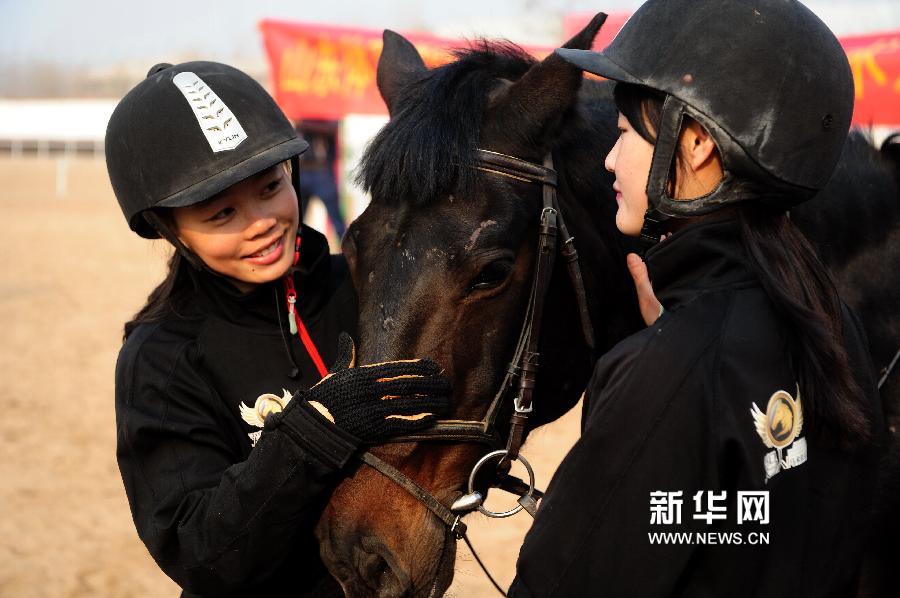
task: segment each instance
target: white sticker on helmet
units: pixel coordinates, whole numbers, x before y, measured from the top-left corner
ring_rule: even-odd
[[[191,72],[182,72],[173,77],[173,82],[183,94],[191,107],[204,134],[213,152],[217,152],[235,149],[247,136],[239,121],[228,107],[206,83],[195,74]]]

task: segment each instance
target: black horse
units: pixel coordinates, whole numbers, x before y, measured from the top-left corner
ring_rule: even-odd
[[[900,561],[900,437],[897,433],[900,422],[900,370],[887,371],[900,349],[900,186],[900,147],[889,141],[878,151],[862,131],[853,131],[845,145],[840,162],[830,182],[814,199],[794,209],[790,216],[817,248],[819,257],[830,269],[841,296],[854,310],[866,330],[877,377],[884,378],[881,394],[888,429],[867,551],[863,568],[859,596],[868,598],[895,595],[898,587],[897,565]]]
[[[392,118],[370,145],[362,162],[361,179],[373,202],[347,232],[344,247],[360,300],[359,358],[364,363],[426,354],[441,364],[453,383],[453,420],[481,420],[503,378],[515,348],[531,290],[542,204],[542,186],[501,172],[479,160],[479,148],[540,164],[551,153],[559,172],[558,203],[578,246],[597,351],[602,352],[641,325],[633,288],[625,266],[621,238],[615,227],[612,182],[601,161],[614,143],[616,115],[606,86],[582,84],[582,72],[552,55],[539,63],[514,45],[483,43],[457,54],[457,61],[428,71],[414,47],[399,35],[387,31],[378,71],[379,88]],[[318,528],[323,558],[348,595],[418,595],[442,593],[452,580],[455,546],[446,526],[405,490],[372,468],[361,467],[335,491]],[[585,342],[573,285],[561,262],[551,275],[540,335],[541,363],[530,427],[548,423],[572,408],[585,388],[595,355]],[[446,506],[461,494],[471,467],[487,449],[477,443],[429,442],[386,445],[372,452],[406,474]],[[596,19],[567,45],[588,49],[602,21]],[[505,435],[512,404],[503,402],[497,432]]]

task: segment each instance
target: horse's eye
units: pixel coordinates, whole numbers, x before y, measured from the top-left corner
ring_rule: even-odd
[[[496,260],[486,265],[471,283],[470,290],[474,291],[479,290],[486,290],[495,288],[503,283],[512,269],[512,262],[506,258],[500,260]]]

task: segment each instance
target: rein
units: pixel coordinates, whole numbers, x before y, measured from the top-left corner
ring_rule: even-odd
[[[505,596],[505,592],[493,578],[476,553],[466,534],[467,528],[461,517],[476,510],[490,517],[499,518],[512,516],[523,509],[534,516],[543,493],[535,488],[534,473],[529,463],[520,453],[529,416],[533,409],[533,396],[540,364],[539,344],[543,311],[557,254],[565,261],[576,298],[585,343],[593,352],[595,343],[584,284],[573,237],[569,234],[557,201],[557,174],[553,167],[552,155],[548,154],[541,165],[504,154],[479,148],[476,152],[478,162],[475,168],[484,172],[542,186],[542,201],[536,258],[529,299],[514,353],[501,383],[482,420],[438,419],[432,428],[413,434],[394,438],[389,442],[449,441],[482,443],[493,449],[479,460],[471,471],[468,482],[468,492],[448,507],[399,470],[368,451],[358,456],[361,460],[402,487],[420,502],[442,522],[454,538],[464,540],[496,589]],[[490,511],[483,506],[484,496],[475,489],[476,476],[480,469],[495,459],[497,463],[494,478],[489,485],[520,496],[517,506],[505,512]],[[508,395],[512,395],[513,407],[505,449],[495,421]],[[515,460],[521,461],[528,473],[528,483],[508,473]]]
[[[898,349],[893,358],[887,367],[883,369],[883,374],[880,379],[877,385],[879,391],[884,385],[889,378],[895,367],[900,359],[900,349]]]

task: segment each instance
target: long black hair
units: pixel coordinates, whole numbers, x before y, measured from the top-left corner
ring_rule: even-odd
[[[137,326],[141,324],[159,321],[180,313],[185,306],[194,289],[193,283],[189,273],[191,265],[176,248],[168,260],[166,276],[148,296],[145,304],[124,326],[124,332],[123,339],[127,339]],[[162,219],[167,222],[172,219],[163,210],[157,210]]]
[[[789,353],[805,403],[812,435],[834,446],[849,449],[869,441],[874,435],[872,414],[862,390],[853,377],[844,343],[842,303],[826,266],[820,261],[808,240],[794,224],[785,210],[749,200],[734,207],[739,221],[743,245],[750,264],[788,332]],[[617,107],[641,137],[654,145],[665,94],[642,86],[620,83],[615,86],[614,96]],[[754,183],[746,181],[749,189]]]

